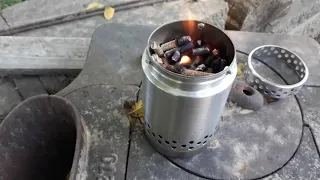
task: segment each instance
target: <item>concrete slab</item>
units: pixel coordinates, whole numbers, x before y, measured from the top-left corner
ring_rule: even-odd
[[[10,27],[14,27],[24,25],[30,23],[37,22],[43,20],[45,20],[59,16],[67,15],[81,11],[83,11],[87,5],[94,1],[90,0],[74,0],[70,1],[52,0],[37,0],[36,3],[33,1],[26,1],[7,8],[3,10],[2,15],[7,21]],[[117,4],[132,1],[134,0],[117,0],[117,2],[110,0],[100,0],[96,2],[101,2],[107,5],[112,6],[113,4]]]
[[[300,91],[298,95],[298,98],[300,101],[304,115],[304,120],[312,129],[314,133],[315,139],[318,146],[319,148],[320,146],[320,110],[319,112],[320,104],[320,100],[319,102],[320,94],[320,87],[305,87],[300,90]]]
[[[20,33],[19,36],[48,36],[81,37],[90,37],[95,29],[100,25],[104,24],[108,24],[119,23],[128,24],[157,26],[163,24],[167,22],[184,19],[193,19],[202,20],[213,24],[222,29],[224,29],[224,26],[227,15],[228,7],[227,3],[222,0],[202,0],[197,2],[191,3],[188,1],[181,0],[174,2],[169,2],[152,6],[143,7],[120,12],[116,12],[114,16],[110,21],[106,21],[102,16],[98,16],[86,19],[80,21],[76,21],[64,24],[52,26],[51,27],[34,30],[28,32]]]
[[[30,97],[42,94],[47,94],[46,90],[45,90],[43,85],[40,81],[38,77],[18,77],[20,78],[15,78],[14,81],[19,91],[25,100],[26,99]]]
[[[4,118],[9,112],[12,109],[22,101],[22,100],[15,88],[13,84],[8,80],[1,80],[0,87],[0,124]]]
[[[305,127],[304,129],[304,133],[302,141],[300,146],[297,152],[293,158],[282,168],[277,172],[263,179],[266,180],[279,180],[298,179],[311,180],[316,179],[320,179],[320,160],[319,156],[317,152],[316,146],[313,140],[312,135],[309,129],[310,128]]]

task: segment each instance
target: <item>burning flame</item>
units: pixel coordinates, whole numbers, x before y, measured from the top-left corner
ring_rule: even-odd
[[[187,35],[192,35],[194,31],[194,29],[196,26],[196,22],[194,21],[196,18],[196,16],[191,11],[189,6],[188,8],[188,4],[184,4],[183,12],[182,12],[185,16],[186,18],[187,16],[188,21],[187,21],[183,23],[184,29],[186,31]]]
[[[192,61],[190,57],[186,55],[182,56],[180,61],[179,64],[182,65],[187,65],[191,63]]]

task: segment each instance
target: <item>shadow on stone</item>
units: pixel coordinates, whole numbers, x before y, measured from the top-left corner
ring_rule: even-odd
[[[28,99],[19,105],[11,111],[0,126],[0,179],[10,180],[21,179],[29,180],[30,179],[43,179],[50,180],[65,179],[71,168],[75,169],[80,156],[79,152],[81,143],[83,142],[83,134],[84,132],[81,117],[75,107],[67,100],[58,96],[39,95]]]

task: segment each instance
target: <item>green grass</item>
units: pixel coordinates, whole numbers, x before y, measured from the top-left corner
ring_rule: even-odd
[[[6,8],[15,4],[20,3],[23,1],[21,0],[0,0],[0,11]]]

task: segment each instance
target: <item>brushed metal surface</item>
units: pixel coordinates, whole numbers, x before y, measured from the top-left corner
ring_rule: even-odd
[[[223,110],[233,82],[236,76],[237,67],[234,49],[233,45],[230,39],[221,31],[220,38],[223,37],[230,43],[225,46],[225,49],[233,52],[226,61],[230,62],[229,67],[217,74],[211,76],[201,77],[189,77],[167,71],[157,64],[152,61],[147,47],[142,57],[142,67],[145,75],[142,85],[142,90],[145,114],[145,132],[152,145],[159,151],[167,156],[176,157],[183,157],[195,154],[195,152],[200,152],[199,149],[207,145],[212,137],[216,127],[219,122]],[[180,37],[184,33],[181,22],[175,22],[169,25],[164,25],[164,27],[174,25],[175,30],[180,29]],[[159,41],[160,36],[157,35],[158,41],[163,43],[163,39]],[[158,33],[156,29],[150,39],[152,39],[153,35]],[[210,29],[216,29],[210,25]]]

